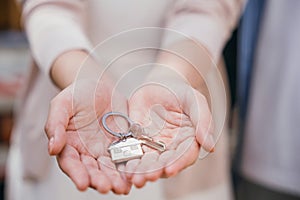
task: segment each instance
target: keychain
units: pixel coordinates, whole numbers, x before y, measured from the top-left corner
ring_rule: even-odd
[[[102,120],[102,125],[106,131],[119,139],[118,141],[114,142],[108,147],[108,151],[109,151],[113,162],[116,163],[126,162],[126,161],[142,157],[144,153],[142,149],[142,145],[146,145],[160,152],[164,152],[166,150],[166,146],[163,142],[159,141],[155,141],[150,137],[145,134],[144,130],[138,123],[134,123],[130,118],[122,113],[118,112],[110,112],[103,115]],[[116,116],[124,118],[128,122],[129,128],[127,132],[123,133],[118,133],[113,131],[107,126],[106,122],[107,118],[112,116]]]

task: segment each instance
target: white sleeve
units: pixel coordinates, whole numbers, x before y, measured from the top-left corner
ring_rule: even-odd
[[[90,50],[92,45],[90,43],[85,32],[85,26],[84,28],[86,11],[85,6],[85,1],[79,0],[25,0],[23,3],[23,20],[33,56],[38,66],[48,75],[52,64],[59,55],[69,50],[76,49],[80,49],[88,51]]]
[[[201,43],[208,51],[211,55],[214,60],[218,60],[225,44],[231,35],[232,32],[237,23],[244,4],[244,0],[177,0],[171,11],[168,16],[167,21],[166,27],[176,31],[194,39]],[[164,43],[166,44],[170,44],[179,39],[180,39],[180,35],[176,37],[173,33],[172,36],[166,36]]]

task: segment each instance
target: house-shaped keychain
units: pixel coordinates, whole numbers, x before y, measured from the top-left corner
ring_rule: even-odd
[[[142,147],[141,146],[142,142],[140,140],[130,137],[123,140],[120,140],[116,142],[111,144],[108,149],[111,155],[112,160],[114,163],[118,163],[125,162],[129,160],[138,158],[142,157],[143,153]]]

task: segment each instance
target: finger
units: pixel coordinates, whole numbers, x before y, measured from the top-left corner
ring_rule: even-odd
[[[110,158],[106,157],[103,156],[103,157],[98,158],[98,164],[103,171],[110,180],[112,184],[112,191],[117,194],[128,194],[128,193],[130,190],[131,185],[125,180],[122,179],[121,175],[117,170],[115,165],[111,160]]]
[[[81,161],[78,152],[72,147],[68,145],[66,145],[62,152],[57,156],[57,160],[60,167],[64,173],[68,175],[75,184],[78,189],[79,190],[83,191],[87,189],[90,184],[89,175],[85,167]]]
[[[120,174],[122,179],[125,180],[126,180],[125,169],[125,163],[120,163],[116,165],[116,167]]]
[[[188,92],[187,102],[185,102],[184,107],[185,112],[187,112],[190,117],[192,122],[195,127],[196,133],[196,139],[207,152],[212,152],[214,151],[215,141],[213,137],[213,122],[211,112],[210,112],[208,104],[205,97],[197,91],[196,90],[192,90]]]
[[[129,160],[126,164],[125,168],[126,178],[129,180],[131,180],[135,172],[138,165],[139,165],[140,159],[132,159],[134,160]]]
[[[149,110],[148,110],[151,105],[147,105],[147,103],[150,103],[145,101],[147,101],[144,97],[142,92],[144,88],[139,88],[137,92],[133,94],[134,95],[130,97],[128,103],[128,113],[130,118],[134,121],[140,124],[147,125],[150,121]]]
[[[171,161],[171,162],[165,169],[165,173],[167,177],[173,176],[175,175],[182,170],[191,165],[197,160],[199,153],[199,144],[197,143],[193,137],[191,137],[180,144],[173,155],[172,161],[169,157],[169,162]]]
[[[143,187],[146,183],[148,181],[155,181],[158,179],[159,179],[163,172],[163,167],[162,163],[158,162],[159,154],[158,152],[152,151],[144,154],[138,166],[137,166],[135,174],[133,175],[132,182],[137,188],[139,188]]]
[[[64,147],[66,143],[66,128],[72,115],[72,101],[70,96],[71,96],[67,90],[63,91],[51,101],[48,116],[45,127],[45,131],[49,139],[49,141],[48,150],[50,155],[57,155],[61,152]]]
[[[91,187],[96,189],[99,192],[103,194],[107,193],[112,189],[112,185],[108,177],[99,169],[97,161],[93,157],[85,155],[81,155],[81,159],[87,170],[89,174],[91,183]]]
[[[183,142],[187,139],[191,137],[195,137],[195,135],[194,128],[192,127],[184,127],[179,129],[177,134],[173,134],[175,135],[169,143],[168,148],[169,149],[175,149]]]
[[[118,171],[119,171],[121,176],[123,180],[127,180],[125,169],[126,169],[126,167],[125,163],[120,163],[122,164],[118,164],[117,167]],[[129,193],[131,189],[132,183],[128,181],[127,182],[127,184],[129,189],[124,193],[125,195],[129,194]]]

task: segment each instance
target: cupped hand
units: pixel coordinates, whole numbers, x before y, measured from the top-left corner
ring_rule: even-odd
[[[207,152],[213,152],[215,143],[212,134],[212,118],[208,104],[205,97],[199,92],[181,80],[174,79],[166,80],[162,83],[152,83],[146,84],[135,92],[129,100],[129,114],[131,119],[139,123],[145,128],[145,132],[155,140],[164,142],[167,148],[165,152],[161,153],[144,145],[143,146],[145,152],[142,158],[133,160],[127,162],[125,170],[128,179],[137,187],[143,187],[147,181],[154,181],[161,177],[169,177],[175,175],[182,170],[191,165],[197,160],[201,145]]]
[[[79,190],[84,190],[91,187],[97,190],[101,193],[106,193],[112,191],[118,194],[125,194],[129,193],[131,186],[126,180],[123,174],[119,172],[114,163],[112,163],[110,156],[107,150],[108,145],[116,139],[111,136],[105,134],[103,130],[99,125],[99,120],[102,115],[112,110],[112,92],[111,87],[108,82],[99,82],[85,79],[77,81],[63,90],[51,101],[48,118],[45,128],[46,133],[49,138],[49,153],[52,155],[57,155],[57,160],[60,167],[71,179],[75,184]],[[123,112],[127,112],[127,103],[126,99],[114,92],[118,102],[113,109]],[[110,126],[117,127],[112,120],[108,122]]]

